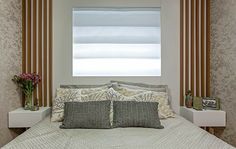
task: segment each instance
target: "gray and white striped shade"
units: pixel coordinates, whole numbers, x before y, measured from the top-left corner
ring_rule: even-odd
[[[90,8],[87,9],[83,8],[75,8],[73,11],[73,75],[76,76],[105,76],[122,76],[126,75],[141,76],[160,76],[161,70],[161,44],[160,11],[158,8]]]

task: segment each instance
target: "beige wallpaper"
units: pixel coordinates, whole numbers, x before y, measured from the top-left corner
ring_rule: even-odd
[[[222,130],[218,130],[216,134],[221,138],[232,145],[236,146],[236,0],[212,0],[212,52],[211,65],[212,69],[211,72],[211,76],[212,95],[222,98],[222,109],[227,112],[227,125],[226,129]]]
[[[18,130],[8,130],[8,112],[20,106],[21,102],[19,92],[16,91],[16,86],[11,80],[13,75],[21,72],[21,13],[22,15],[21,8],[21,0],[0,0],[0,147],[7,143],[17,135]]]

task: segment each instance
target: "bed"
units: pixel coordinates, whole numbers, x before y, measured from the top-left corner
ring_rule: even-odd
[[[196,126],[182,117],[173,113],[168,104],[169,97],[167,85],[151,85],[118,81],[111,81],[112,87],[108,89],[106,85],[93,87],[67,86],[57,89],[57,97],[53,100],[54,105],[51,117],[48,117],[36,125],[32,127],[12,141],[3,147],[3,149],[77,149],[75,148],[82,149],[232,149],[235,148],[202,129]],[[146,103],[140,107],[147,105],[146,101],[152,104],[157,104],[159,108],[155,108],[154,114],[159,114],[158,121],[161,117],[161,123],[164,127],[164,129],[145,128],[139,127],[133,127],[106,129],[60,129],[62,122],[58,122],[64,119],[63,125],[68,116],[68,115],[62,113],[68,113],[66,105],[70,104],[71,98],[74,104],[82,104],[88,100],[97,101],[103,103],[102,99],[107,99],[113,103],[113,108],[107,110],[108,122],[109,124],[109,119],[114,121],[116,113],[121,113],[121,111],[117,112],[115,109],[115,103],[120,102],[127,103],[126,101],[137,104]],[[73,108],[68,108],[72,110],[69,114],[69,116],[76,115],[77,112],[73,112]],[[75,109],[88,109],[86,108],[76,107]],[[137,110],[144,112],[144,107],[142,110]],[[92,113],[98,109],[93,109]],[[71,118],[74,119],[82,119],[80,118]],[[109,117],[110,114],[114,116]],[[69,124],[72,124],[70,120]],[[126,113],[121,115],[126,115]]]
[[[140,128],[126,128],[104,129],[61,129],[58,127],[62,124],[59,122],[51,122],[49,117],[42,121],[36,125],[29,129],[24,133],[3,147],[2,149],[70,149],[78,148],[81,149],[158,149],[225,149],[233,149],[235,148],[205,131],[189,122],[180,116],[176,115],[175,118],[169,118],[161,121],[162,125],[166,128],[162,129]]]

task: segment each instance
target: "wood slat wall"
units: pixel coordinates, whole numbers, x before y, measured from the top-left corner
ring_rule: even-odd
[[[200,97],[210,96],[210,41],[210,0],[180,0],[180,66],[180,106],[184,105],[184,96],[187,90],[191,90],[194,97],[195,96],[202,96]]]
[[[38,73],[42,77],[42,81],[38,86],[34,93],[33,100],[35,102],[37,98],[40,106],[51,106],[52,102],[52,0],[22,0],[22,58],[22,72],[27,73]]]

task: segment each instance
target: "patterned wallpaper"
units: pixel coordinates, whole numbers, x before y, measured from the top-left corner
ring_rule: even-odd
[[[21,72],[21,16],[22,12],[21,11],[21,0],[0,0],[0,147],[7,143],[17,135],[18,130],[8,130],[8,112],[19,107],[21,102],[19,93],[16,89],[16,85],[11,81],[13,75]]]
[[[236,24],[236,0],[212,0],[212,31],[212,49],[211,68],[212,66],[211,75],[211,79],[212,95],[222,98],[222,109],[227,112],[227,126],[225,130],[221,129],[217,130],[216,135],[227,142],[235,146],[236,146]]]

